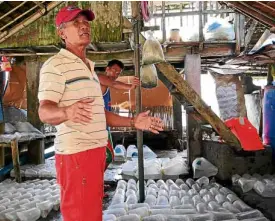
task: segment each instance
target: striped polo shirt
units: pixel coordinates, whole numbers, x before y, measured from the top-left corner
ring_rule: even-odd
[[[58,103],[59,107],[69,106],[82,99],[88,98],[92,98],[95,100],[92,104],[92,116],[93,118],[90,124],[84,125],[70,121],[67,121],[57,126],[56,125],[57,131],[55,142],[56,153],[61,154],[72,154],[87,150],[105,146],[107,142],[108,135],[106,129],[106,121],[104,107],[104,103],[98,77],[94,71],[94,63],[88,60],[92,71],[89,70],[89,69],[81,59],[67,50],[61,49],[59,53],[46,61],[42,67],[40,73],[40,80],[38,97],[40,101],[43,100],[49,100]]]

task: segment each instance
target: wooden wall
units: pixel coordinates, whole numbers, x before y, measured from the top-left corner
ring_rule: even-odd
[[[164,84],[159,80],[158,82],[158,86],[156,88],[152,89],[146,89],[142,88],[142,105],[143,107],[164,106],[172,106],[172,98],[168,90]],[[135,109],[135,91],[133,90],[130,91],[130,100],[128,91],[124,90],[121,90],[111,89],[111,104],[114,105],[118,105],[127,102],[128,104],[131,103],[131,109]],[[118,80],[126,83],[131,82],[132,77],[122,76],[124,77],[119,77]],[[126,107],[129,105],[124,105],[122,106]]]

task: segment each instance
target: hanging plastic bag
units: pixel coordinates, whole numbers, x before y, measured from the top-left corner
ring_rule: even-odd
[[[203,31],[205,40],[234,40],[235,38],[234,26],[230,23],[229,23],[228,19],[218,18],[210,18],[208,22],[206,23],[204,28]]]
[[[144,65],[151,64],[159,63],[160,62],[165,61],[164,55],[163,52],[161,45],[158,40],[153,37],[153,32],[150,31],[148,32],[149,36],[145,42],[143,48],[143,53],[142,62]]]
[[[207,177],[214,176],[218,173],[218,168],[216,167],[204,158],[197,158],[193,161],[192,166],[193,170],[194,178],[199,178],[203,176]]]
[[[158,83],[158,78],[157,71],[154,64],[150,65],[145,65],[141,67],[141,86],[144,88],[148,88],[148,89],[157,87]]]

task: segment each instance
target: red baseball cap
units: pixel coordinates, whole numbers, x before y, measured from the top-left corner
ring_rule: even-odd
[[[85,9],[83,10],[77,7],[73,6],[68,6],[64,7],[57,13],[55,22],[57,27],[59,27],[61,23],[68,22],[72,20],[78,16],[80,14],[84,14],[87,18],[89,21],[93,21],[95,19],[95,15],[94,14],[91,10],[87,9]]]

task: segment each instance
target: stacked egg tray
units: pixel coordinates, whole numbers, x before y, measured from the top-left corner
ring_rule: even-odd
[[[151,179],[144,183],[145,193],[145,199],[144,203],[138,203],[139,197],[139,183],[132,179],[127,182],[123,180],[119,181],[109,207],[103,213],[103,221],[190,221],[220,221],[224,220],[233,221],[243,220],[244,221],[268,221],[261,212],[250,207],[238,198],[235,193],[215,182],[209,183],[208,177],[203,177],[195,181],[189,178],[185,182],[181,179],[177,179],[175,182],[171,179],[166,181],[162,180],[155,181]]]
[[[46,218],[52,210],[58,211],[60,206],[60,188],[55,179],[49,180],[30,180],[22,183],[18,183],[10,179],[8,179],[0,183],[0,221],[4,220],[7,221],[35,221],[42,217],[42,218]]]

